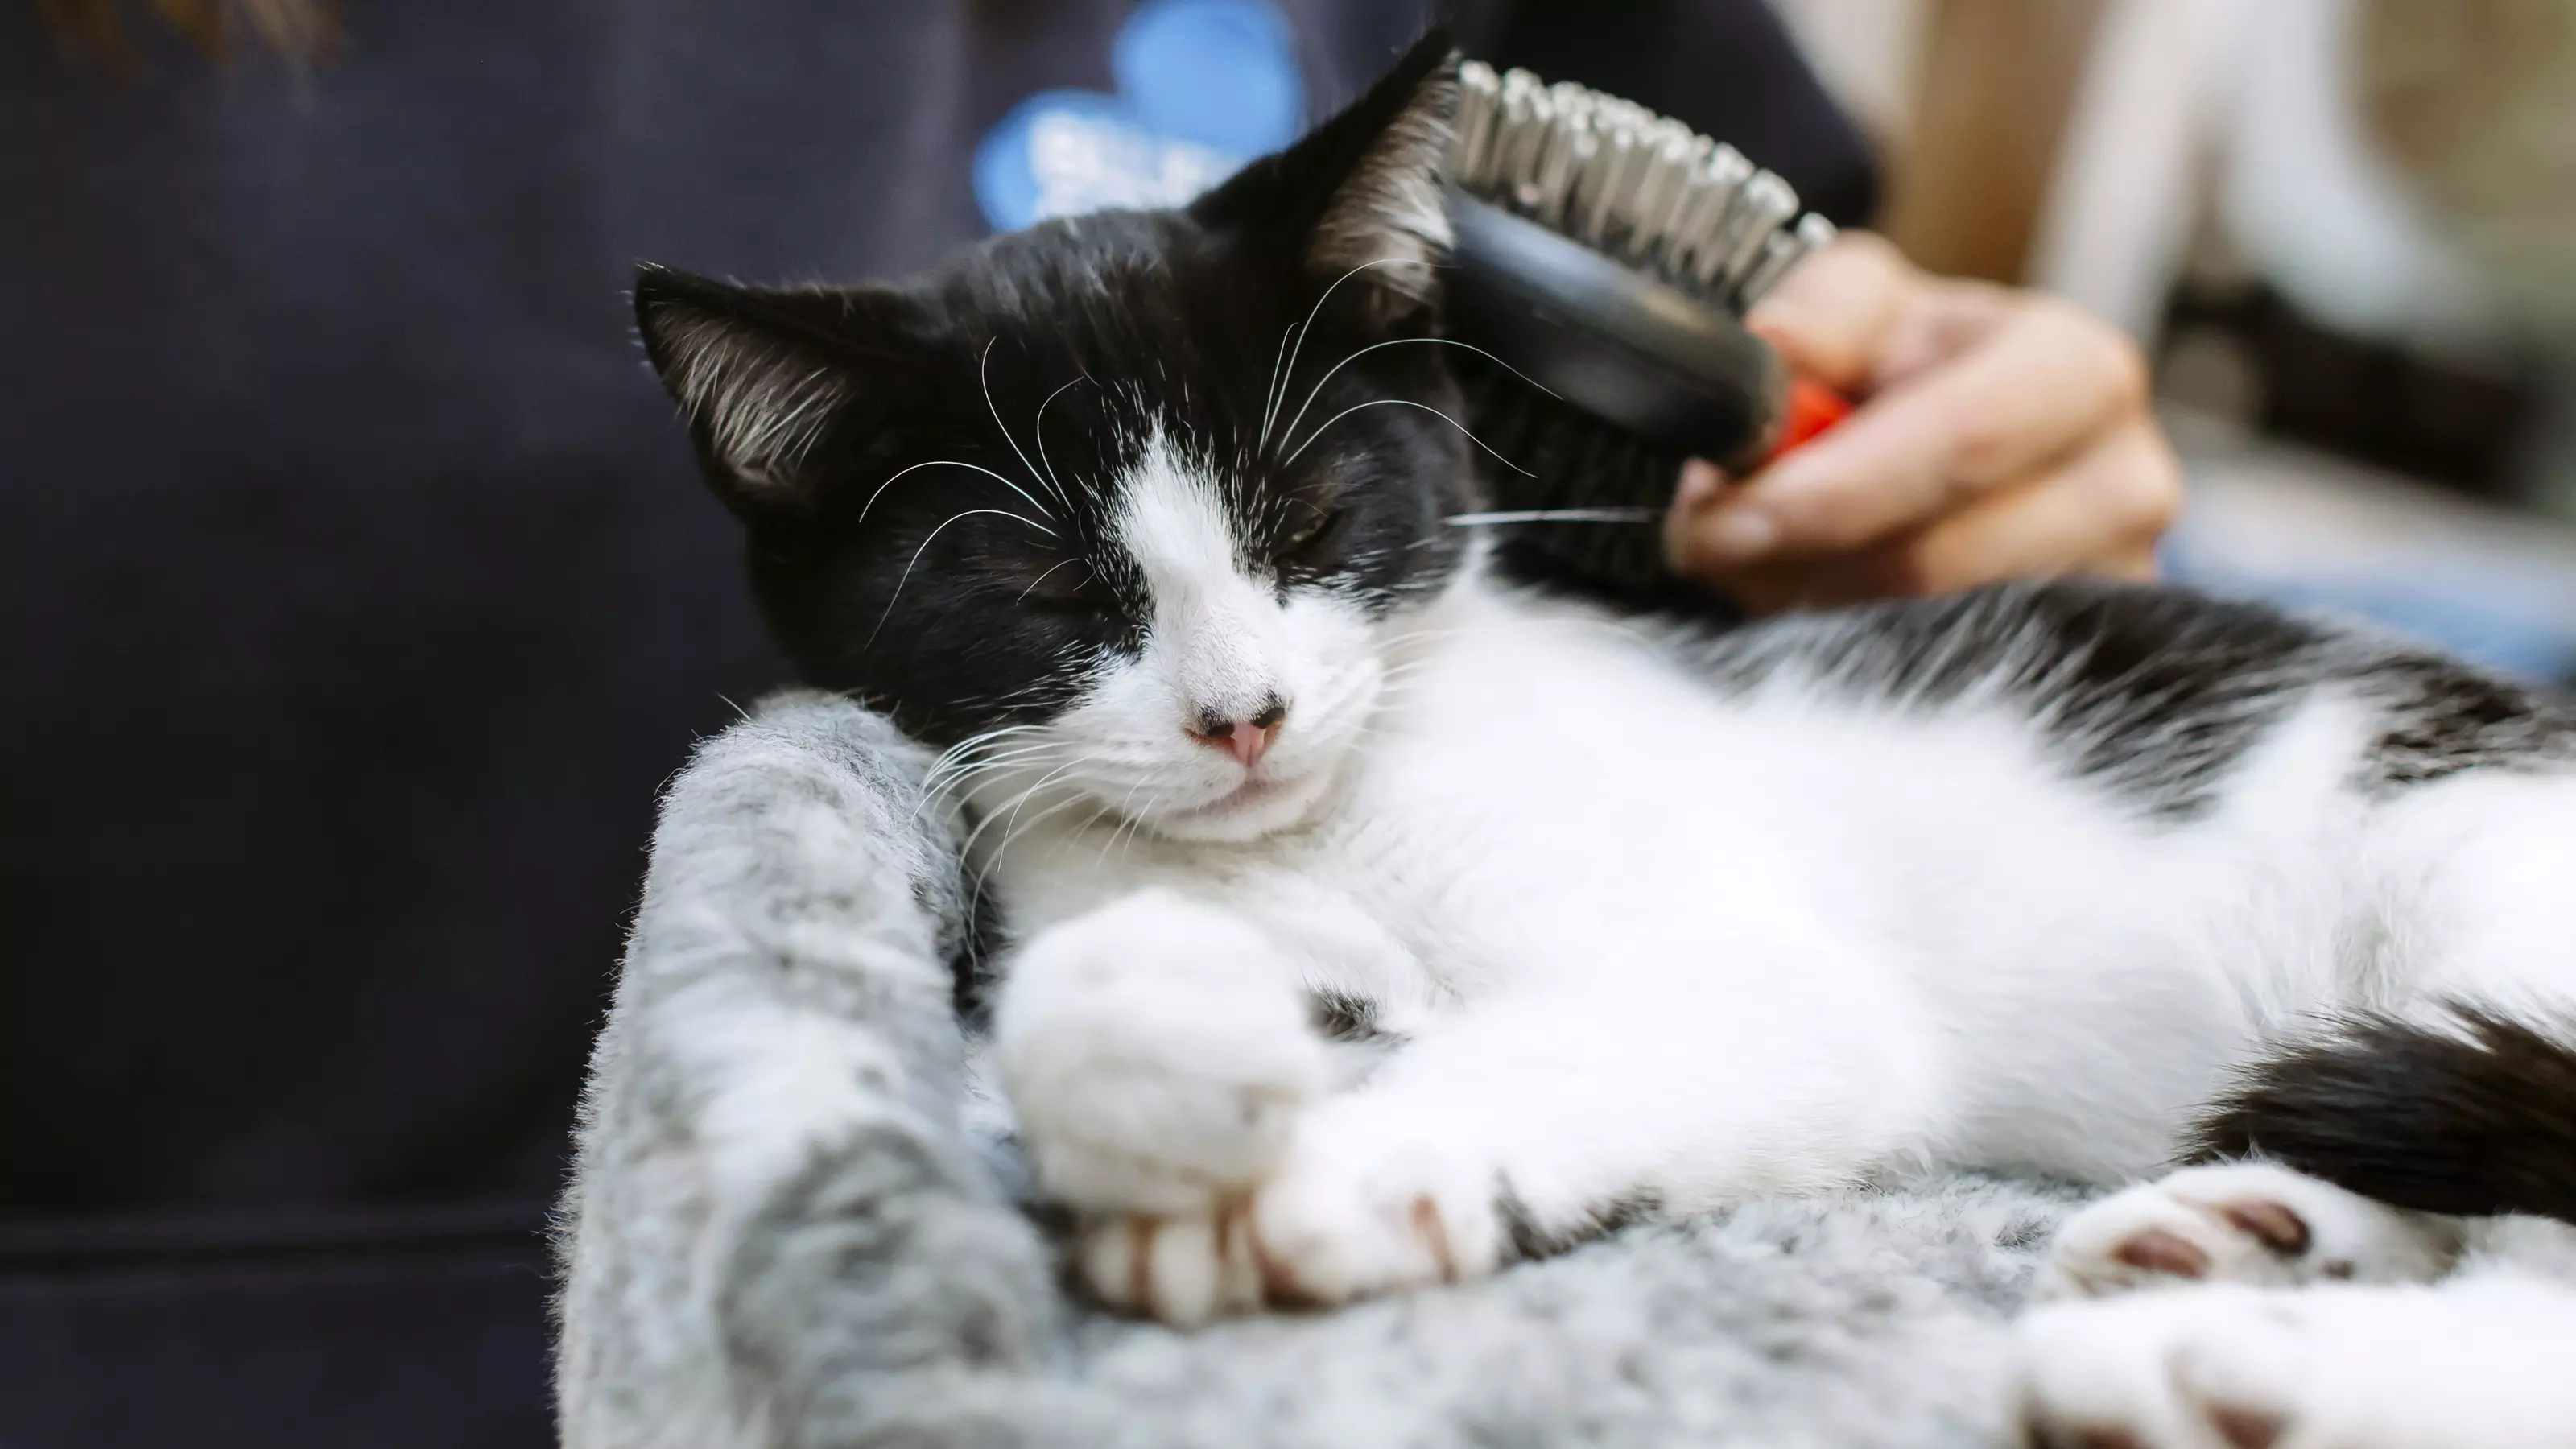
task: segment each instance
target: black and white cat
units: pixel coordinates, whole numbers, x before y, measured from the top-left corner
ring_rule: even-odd
[[[2378,1048],[2468,1041],[2411,1119],[2388,1123],[2387,1154],[2442,1141],[2486,1074],[2534,1081],[2576,1060],[2544,1042],[2529,1063],[2483,1049],[2446,1003],[2477,1002],[2536,1021],[2576,1003],[2576,713],[2428,655],[2251,607],[2151,589],[2054,582],[1713,632],[1629,617],[1499,580],[1473,530],[1475,453],[1438,340],[1450,69],[1429,42],[1352,108],[1182,211],[1085,216],[990,241],[901,286],[757,292],[648,269],[635,298],[650,356],[687,412],[710,479],[748,528],[751,574],[768,621],[807,681],[871,701],[946,754],[936,775],[972,821],[970,856],[1003,921],[987,1054],[1046,1190],[1085,1215],[1084,1273],[1107,1301],[1182,1323],[1270,1302],[1328,1302],[1482,1274],[1622,1219],[1959,1165],[2133,1183],[2172,1160],[2179,1135],[2249,1067],[2238,1123],[2259,1143],[2390,1097]],[[2272,1165],[2206,1167],[2108,1200],[2069,1230],[2056,1272],[2071,1292],[2231,1274],[2258,1282],[2432,1277],[2459,1253],[2458,1233]],[[2161,1393],[2173,1326],[2096,1318],[2034,1342],[2033,1420],[2184,1445],[2235,1431]],[[2574,1209],[2575,1150],[2492,1195],[2461,1210]],[[2369,1052],[2294,1051],[2324,1016],[2388,1013]],[[2576,1115],[2576,1089],[2496,1133],[2498,1151],[2535,1150]],[[2576,1294],[2536,1291],[2538,1321],[2576,1344]],[[2362,1086],[2299,1099],[2330,1058]]]

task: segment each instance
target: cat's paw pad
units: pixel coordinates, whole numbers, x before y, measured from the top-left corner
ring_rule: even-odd
[[[1053,1197],[1085,1211],[1205,1216],[1217,1200],[1263,1179],[1284,1157],[1298,1116],[1328,1084],[1328,1050],[1314,1034],[1292,971],[1263,933],[1229,913],[1175,896],[1150,894],[1040,934],[1016,955],[995,1017],[994,1059],[1040,1182]]]
[[[2146,1294],[2104,1302],[2051,1305],[2026,1316],[2017,1333],[2014,1411],[2021,1437],[2035,1449],[2269,1449],[2289,1436],[2302,1417],[2300,1397],[2307,1379],[2305,1325],[2293,1295],[2226,1286],[2184,1294]]]
[[[2441,1271],[2445,1259],[2436,1234],[2423,1221],[2288,1169],[2262,1162],[2191,1167],[2111,1196],[2073,1216],[2060,1231],[2040,1287],[2045,1297],[2093,1296],[2185,1281],[2287,1285],[2324,1280],[2419,1281]]]
[[[1321,1111],[1305,1119],[1288,1159],[1253,1199],[1252,1213],[1265,1290],[1273,1303],[1330,1306],[1371,1295],[1476,1279],[1492,1273],[1505,1255],[1506,1239],[1497,1203],[1498,1178],[1490,1163],[1432,1140],[1412,1138],[1356,1113]]]

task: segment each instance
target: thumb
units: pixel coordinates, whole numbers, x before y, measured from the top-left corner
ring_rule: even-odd
[[[1873,379],[1887,340],[1921,286],[1921,277],[1885,240],[1869,233],[1846,233],[1801,263],[1746,318],[1746,328],[1770,343],[1793,369],[1845,394],[1864,392]]]

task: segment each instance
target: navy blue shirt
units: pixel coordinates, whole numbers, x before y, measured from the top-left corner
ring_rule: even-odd
[[[0,1443],[197,1443],[542,1441],[535,1227],[559,1180],[574,1095],[641,870],[654,793],[691,744],[779,678],[737,578],[735,529],[697,481],[685,439],[635,347],[623,292],[638,258],[749,280],[851,279],[909,270],[989,228],[973,177],[978,145],[1030,95],[1058,87],[1113,97],[1125,0],[839,3],[835,0],[447,0],[351,7],[343,53],[306,72],[249,49],[218,66],[128,16],[139,59],[130,78],[68,54],[21,3],[0,18],[0,597]],[[1759,3],[1468,4],[1470,50],[1623,93],[1733,140],[1846,221],[1869,206],[1869,160]],[[1428,5],[1381,0],[1283,0],[1290,78],[1310,118],[1357,90],[1422,25]],[[202,1417],[264,1382],[281,1417]]]

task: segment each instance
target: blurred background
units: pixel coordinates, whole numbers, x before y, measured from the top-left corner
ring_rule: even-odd
[[[737,581],[734,529],[697,482],[684,437],[634,345],[622,293],[639,258],[755,281],[842,280],[907,271],[974,237],[1067,210],[1178,199],[1356,91],[1435,8],[1399,0],[439,0],[0,0],[0,600],[0,1446],[546,1444],[543,1224],[662,779],[779,676]],[[1624,94],[1736,143],[1841,222],[1879,226],[1927,268],[2057,290],[2111,318],[2146,346],[2193,491],[2168,561],[2187,580],[2366,614],[2537,681],[2576,671],[2576,5],[2554,0],[1495,0],[1451,6],[1473,53]]]
[[[2173,574],[2205,585],[2357,610],[2530,678],[2565,680],[2576,667],[2576,600],[2566,524],[2576,517],[2576,5],[2542,0],[1780,0],[1803,49],[1888,162],[1878,225],[1925,267],[2055,290],[2120,324],[2150,350],[2164,415],[2192,473],[2192,502],[2166,553]]]

